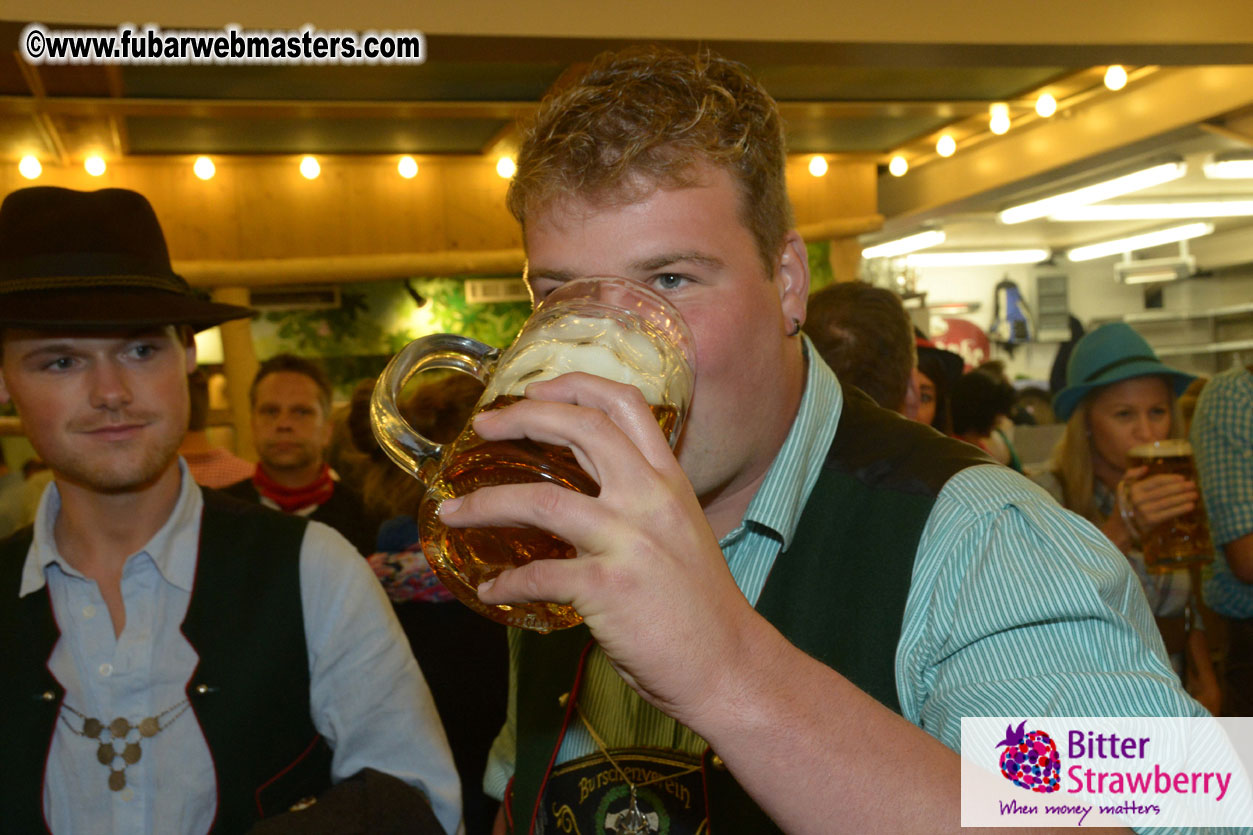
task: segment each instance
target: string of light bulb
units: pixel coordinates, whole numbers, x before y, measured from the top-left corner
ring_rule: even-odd
[[[889,174],[901,178],[909,171],[934,160],[951,157],[959,150],[966,150],[991,139],[1043,119],[1049,119],[1086,101],[1094,96],[1122,90],[1130,83],[1140,80],[1158,70],[1157,66],[1142,66],[1129,69],[1121,64],[1089,69],[1071,78],[1083,80],[1080,86],[1060,80],[1040,89],[1035,95],[1008,101],[991,102],[986,116],[970,117],[944,127],[930,138],[917,140],[891,153],[888,165]]]
[[[19,175],[28,180],[36,180],[44,174],[44,164],[35,154],[25,154],[18,162]],[[195,158],[192,164],[193,175],[204,182],[216,177],[217,165],[211,157],[202,155]],[[304,155],[299,160],[298,169],[302,176],[310,180],[317,179],[321,173],[321,162],[315,155]],[[108,170],[108,163],[102,155],[93,153],[83,159],[83,166],[86,173],[93,177],[103,176]],[[405,155],[399,158],[397,165],[397,174],[404,179],[413,179],[419,172],[420,166],[412,156]],[[511,179],[516,170],[516,165],[512,157],[506,155],[498,158],[493,162],[496,173],[504,179]]]

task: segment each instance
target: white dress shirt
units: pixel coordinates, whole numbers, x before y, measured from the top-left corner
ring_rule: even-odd
[[[300,585],[311,686],[308,698],[313,723],[334,751],[332,777],[337,782],[368,766],[391,774],[422,790],[447,833],[458,832],[461,812],[458,778],[433,700],[386,597],[368,565],[338,532],[314,521],[308,527],[300,552]],[[107,724],[118,716],[134,722],[180,704],[199,657],[180,630],[190,600],[198,553],[203,495],[180,460],[182,480],[178,502],[164,526],[124,566],[121,585],[126,614],[125,628],[117,638],[98,585],[74,569],[57,550],[53,529],[61,504],[55,483],[49,486],[40,503],[19,594],[24,597],[47,584],[61,636],[49,661],[50,670],[66,691],[64,704]],[[45,777],[43,801],[46,819],[55,833],[204,833],[214,820],[217,788],[210,751],[193,714],[168,713],[157,736],[141,740],[141,760],[125,768],[126,788],[116,792],[108,787],[109,767],[97,761],[98,741],[78,735],[84,720],[63,709],[53,737]]]

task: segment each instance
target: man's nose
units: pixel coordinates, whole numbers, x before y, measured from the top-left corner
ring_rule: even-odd
[[[92,371],[91,403],[94,407],[115,410],[125,407],[132,401],[132,392],[126,373],[114,363],[106,361],[96,365]]]

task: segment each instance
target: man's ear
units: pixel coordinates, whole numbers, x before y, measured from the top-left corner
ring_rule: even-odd
[[[777,266],[775,279],[780,297],[782,310],[784,317],[784,331],[790,334],[798,330],[800,325],[805,322],[810,282],[810,274],[807,251],[802,238],[796,230],[791,230],[785,238]]]

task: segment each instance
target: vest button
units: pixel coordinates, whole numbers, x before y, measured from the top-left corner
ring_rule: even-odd
[[[210,689],[207,685],[202,683],[198,685],[194,688],[194,692],[198,695],[204,695],[208,693]]]
[[[50,702],[55,701],[57,697],[54,691],[49,690],[42,693],[40,696],[41,699],[46,702]]]
[[[726,767],[725,763],[721,757],[715,754],[712,754],[710,762],[715,769],[725,771]]]
[[[560,695],[557,700],[559,706],[564,709],[568,703],[570,694],[567,692]]]

